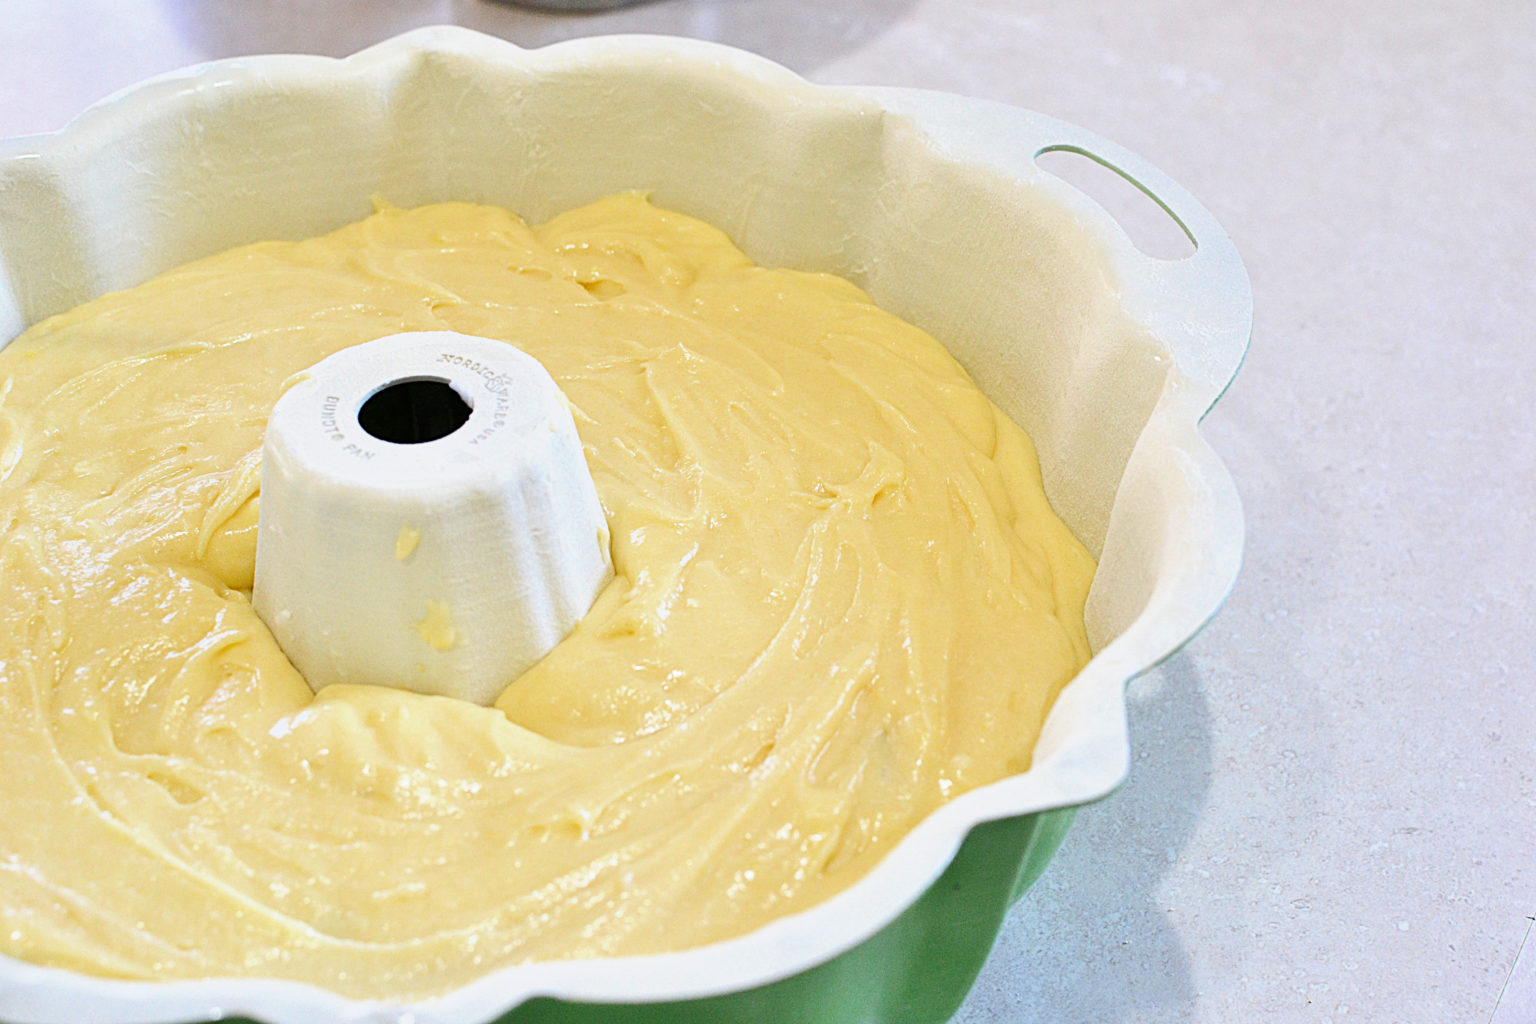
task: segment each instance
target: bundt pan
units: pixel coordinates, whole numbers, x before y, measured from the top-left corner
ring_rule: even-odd
[[[1052,504],[1101,562],[1086,611],[1095,657],[1055,702],[1028,771],[965,794],[926,818],[864,879],[825,903],[730,941],[666,955],[507,967],[417,1006],[349,999],[317,987],[261,978],[158,982],[104,979],[0,958],[0,1019],[15,1024],[173,1022],[245,1017],[274,1024],[356,1021],[437,1024],[868,1022],[921,1024],[949,1019],[977,974],[1009,906],[1044,869],[1079,806],[1107,795],[1128,771],[1125,684],[1184,644],[1219,607],[1239,571],[1242,510],[1227,472],[1196,427],[1237,370],[1251,334],[1251,289],[1229,237],[1192,196],[1137,156],[1071,125],[1004,105],[909,89],[818,87],[755,55],[703,42],[657,37],[595,37],[532,50],[449,26],[410,32],[343,60],[276,55],[221,61],[156,78],[101,102],[57,134],[0,142],[0,340],[39,320],[192,259],[260,239],[312,237],[368,215],[375,194],[403,206],[463,199],[506,206],[533,222],[622,189],[649,189],[655,201],[721,226],[758,263],[838,273],[945,343],[991,398],[1034,437]],[[1197,249],[1171,262],[1143,256],[1102,208],[1035,164],[1052,149],[1082,153],[1128,177],[1178,221]]]

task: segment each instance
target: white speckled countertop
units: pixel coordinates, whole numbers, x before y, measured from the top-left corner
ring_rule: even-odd
[[[661,0],[614,14],[557,17],[475,0],[6,0],[0,19],[0,136],[55,129],[94,99],[149,75],[200,60],[254,52],[346,53],[419,24],[455,22],[531,46],[577,35],[629,30],[697,35],[756,50],[820,82],[923,86],[1015,103],[1081,124],[1146,156],[1199,196],[1233,234],[1254,279],[1257,316],[1249,362],[1205,429],[1234,472],[1250,518],[1246,568],[1226,608],[1186,650],[1132,686],[1132,775],[1118,794],[1084,811],[1044,878],[1017,907],[957,1024],[1165,1022],[1536,1022],[1536,936],[1515,964],[1536,910],[1536,335],[1536,6],[1527,1],[1267,4],[1187,0],[1085,4],[969,0]]]

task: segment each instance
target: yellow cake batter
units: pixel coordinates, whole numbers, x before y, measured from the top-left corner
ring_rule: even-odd
[[[97,974],[143,978],[260,975],[304,980],[360,997],[431,995],[517,961],[670,951],[739,934],[848,887],[942,800],[1026,767],[1048,704],[1089,656],[1081,612],[1094,564],[1046,503],[1032,447],[932,338],[878,309],[855,286],[831,276],[754,267],[717,229],[622,194],[529,228],[507,211],[463,204],[390,209],[321,239],[236,248],[40,323],[0,353],[0,952]],[[289,377],[338,349],[399,331],[444,329],[510,341],[542,361],[569,398],[610,526],[616,576],[575,632],[488,708],[381,687],[332,686],[316,696],[286,659],[250,604],[263,422]]]

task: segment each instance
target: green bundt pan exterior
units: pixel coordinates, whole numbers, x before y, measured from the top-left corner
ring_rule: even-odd
[[[614,1006],[568,1003],[551,999],[534,999],[496,1021],[500,1024],[802,1024],[945,1024],[963,1002],[988,956],[1009,909],[1041,873],[1063,839],[1074,815],[1073,807],[987,823],[972,829],[948,868],[916,903],[864,943],[820,966],[763,987],[709,999],[673,1003]]]

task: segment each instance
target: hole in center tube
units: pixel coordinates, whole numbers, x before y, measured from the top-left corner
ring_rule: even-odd
[[[381,388],[368,397],[358,410],[358,424],[369,434],[377,439],[396,444],[415,444],[434,441],[452,434],[468,420],[473,408],[446,380],[419,378],[396,381]]]

